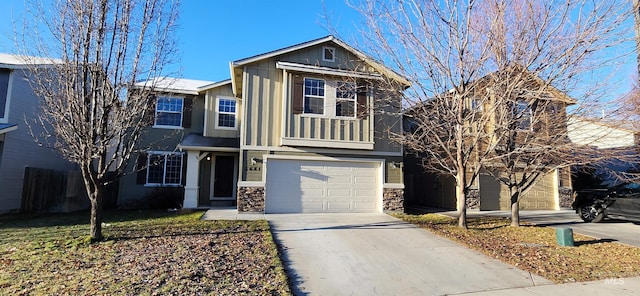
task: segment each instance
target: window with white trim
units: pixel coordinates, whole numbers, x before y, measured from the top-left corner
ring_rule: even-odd
[[[181,127],[182,123],[184,100],[183,98],[173,97],[158,97],[156,103],[155,122],[154,126],[159,127],[167,127],[174,128]]]
[[[167,186],[180,186],[182,181],[182,176],[183,154],[176,152],[148,152],[147,163],[147,172],[146,185]]]
[[[237,112],[236,104],[236,100],[232,98],[224,97],[218,97],[216,103],[216,120],[215,127],[223,129],[237,129],[237,117],[236,110]]]
[[[335,48],[333,47],[329,47],[325,46],[322,48],[323,56],[323,61],[334,62],[335,62]]]
[[[355,117],[356,111],[356,87],[354,83],[338,81],[336,85],[336,104],[335,115],[338,117]]]
[[[325,94],[325,81],[321,79],[304,78],[304,83],[303,114],[315,114],[322,115],[324,114]]]

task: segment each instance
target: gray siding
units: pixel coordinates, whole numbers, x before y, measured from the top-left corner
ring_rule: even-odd
[[[141,139],[139,147],[145,151],[178,151],[177,147],[185,135],[192,133],[202,134],[204,126],[204,105],[205,103],[204,96],[184,96],[188,98],[193,98],[193,103],[191,113],[191,128],[173,129],[166,129],[149,127]],[[141,184],[136,184],[136,179],[135,166],[136,158],[134,155],[130,162],[127,170],[128,174],[121,178],[119,188],[118,205],[122,206],[142,198],[153,191],[155,187],[146,187]],[[183,160],[183,168],[186,167],[186,151]],[[185,177],[183,174],[183,184]]]
[[[35,121],[35,115],[38,111],[39,99],[33,92],[22,70],[15,70],[11,75],[9,102],[8,123],[17,124],[17,130],[6,133],[0,156],[0,200],[0,212],[19,209],[21,204],[24,169],[28,167],[32,167],[61,170],[74,170],[76,166],[63,159],[61,155],[46,145],[39,145],[30,134],[28,122],[34,134],[38,135],[42,134],[42,129]]]

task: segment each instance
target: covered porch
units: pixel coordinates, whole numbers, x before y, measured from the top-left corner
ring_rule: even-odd
[[[186,175],[186,179],[183,208],[207,208],[213,206],[232,206],[236,205],[239,156],[239,139],[235,138],[229,138],[207,137],[195,134],[188,134],[183,140],[178,147],[187,153]]]

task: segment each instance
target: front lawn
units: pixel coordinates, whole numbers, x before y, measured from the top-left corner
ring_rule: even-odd
[[[266,221],[200,221],[202,212],[178,213],[169,213],[165,211],[127,211],[106,213],[102,231],[106,238],[103,242],[92,244],[87,239],[89,231],[89,213],[37,216],[0,216],[0,295],[59,295],[63,294],[80,295],[146,295],[161,294],[184,295],[204,294],[225,295],[237,294],[290,295],[286,277]]]
[[[420,226],[442,236],[446,237],[487,255],[522,269],[559,283],[567,282],[599,280],[640,276],[640,248],[620,244],[614,242],[597,240],[591,237],[575,234],[574,238],[576,247],[561,247],[557,245],[555,229],[548,227],[541,227],[530,225],[524,225],[520,227],[509,227],[510,220],[506,218],[486,217],[473,217],[467,219],[469,230],[458,228],[456,219],[436,214],[417,215],[397,214],[395,216],[406,221]]]

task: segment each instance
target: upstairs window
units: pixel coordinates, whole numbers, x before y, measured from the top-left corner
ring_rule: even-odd
[[[324,114],[325,94],[325,81],[320,79],[306,78],[304,80],[304,98],[303,107],[304,105],[303,114],[313,114],[322,115]]]
[[[161,127],[178,128],[182,126],[184,98],[168,97],[158,97],[156,104],[155,123],[154,127]]]
[[[341,117],[354,117],[356,113],[356,88],[355,84],[346,82],[338,81],[336,85],[336,108],[335,112],[336,116]]]
[[[216,128],[229,129],[236,129],[237,122],[236,109],[236,99],[221,97],[217,99],[216,126]]]
[[[324,46],[322,52],[323,50],[323,61],[334,62],[335,62],[335,48],[331,47],[328,47]]]
[[[146,185],[165,186],[177,186],[181,185],[182,179],[182,163],[183,157],[182,153],[170,152],[148,152],[147,175]]]
[[[532,112],[531,108],[527,102],[522,101],[518,101],[515,105],[514,112],[514,116],[516,120],[518,130],[529,131],[531,130]]]

